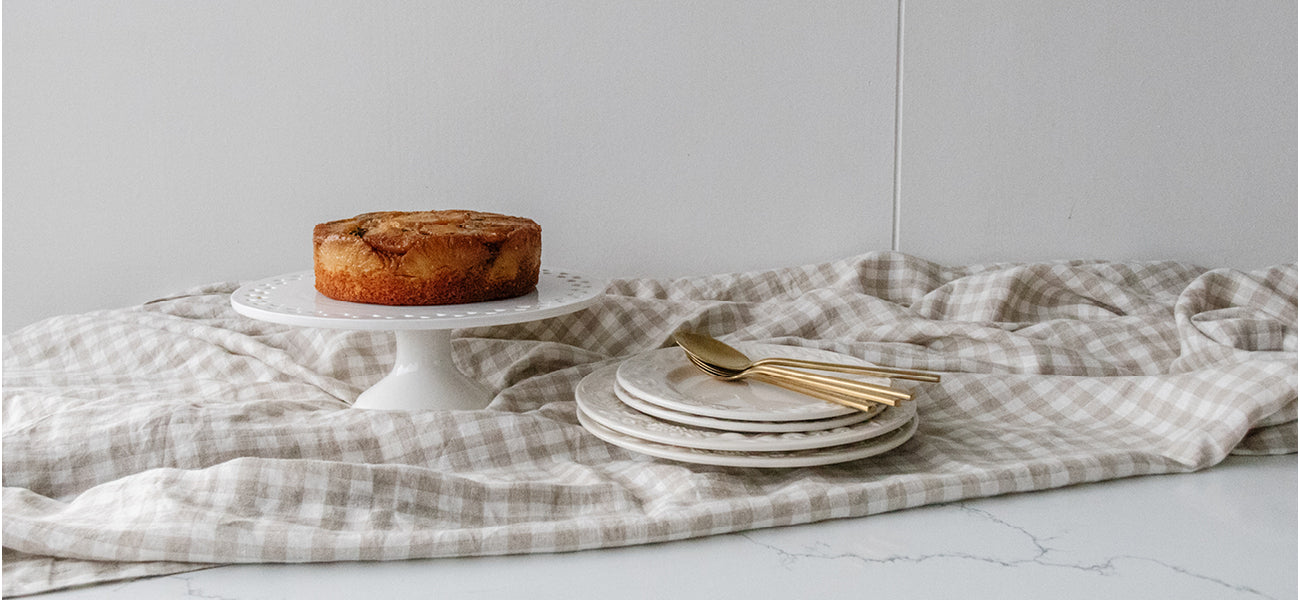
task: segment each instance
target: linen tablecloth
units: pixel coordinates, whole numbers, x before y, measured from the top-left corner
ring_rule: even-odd
[[[392,333],[300,328],[240,317],[229,305],[236,283],[210,285],[139,306],[49,319],[4,337],[3,496],[4,593],[12,596],[92,582],[186,570],[222,563],[371,560],[562,551],[645,543],[879,513],[928,504],[1147,474],[1191,471],[1213,466],[1228,455],[1296,452],[1297,272],[1294,264],[1246,272],[1167,262],[1071,261],[950,267],[888,251],[805,267],[667,280],[615,280],[595,305],[574,314],[529,323],[454,332],[457,367],[497,392],[486,410],[402,412],[351,410],[348,403],[388,371],[394,358]],[[921,420],[917,436],[891,453],[858,461],[814,468],[752,469],[692,465],[651,458],[605,444],[577,424],[573,389],[586,374],[641,352],[668,346],[678,329],[708,332],[722,338],[822,348],[889,365],[943,372],[943,383],[911,385]]]

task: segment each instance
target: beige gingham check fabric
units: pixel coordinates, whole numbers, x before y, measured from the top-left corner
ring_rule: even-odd
[[[1209,270],[1185,264],[1083,261],[946,267],[898,253],[874,253],[807,267],[669,280],[620,280],[594,305],[578,313],[531,323],[455,331],[456,365],[498,392],[488,410],[407,412],[350,410],[349,402],[388,371],[394,357],[392,334],[282,326],[245,318],[229,308],[234,284],[213,285],[140,306],[49,319],[4,337],[3,496],[4,592],[11,596],[99,581],[179,571],[216,563],[367,560],[563,551],[644,543],[879,513],[928,504],[1154,473],[1182,472],[1211,467],[1228,455],[1296,452],[1297,272],[1294,264],[1255,271]],[[909,443],[876,458],[816,468],[750,469],[693,465],[646,457],[606,444],[577,424],[573,391],[580,379],[600,366],[669,344],[676,329],[700,330],[728,339],[822,348],[889,365],[943,372],[942,384],[913,386],[921,427]]]

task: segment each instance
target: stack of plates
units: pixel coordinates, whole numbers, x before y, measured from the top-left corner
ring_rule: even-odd
[[[672,347],[648,352],[600,369],[582,380],[576,390],[579,421],[588,431],[607,442],[637,452],[666,459],[710,465],[779,468],[823,465],[856,460],[884,453],[909,440],[917,429],[917,416],[913,402],[901,402],[899,407],[881,406],[867,413],[761,383],[719,381],[702,373],[687,360],[682,348]],[[867,364],[852,357],[814,349],[751,343],[735,344],[750,357],[779,356],[827,362]],[[868,381],[888,385],[888,379],[861,378]]]

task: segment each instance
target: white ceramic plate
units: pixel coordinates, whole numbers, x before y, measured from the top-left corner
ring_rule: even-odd
[[[915,405],[909,401],[887,409],[875,418],[845,427],[803,432],[736,432],[697,427],[662,420],[638,411],[623,403],[615,394],[617,365],[596,370],[580,382],[575,393],[578,407],[591,419],[612,430],[644,440],[689,448],[746,452],[765,452],[803,450],[850,444],[886,434],[900,427],[916,415]]]
[[[696,415],[664,408],[640,399],[616,383],[614,392],[623,403],[638,411],[667,421],[726,431],[755,432],[802,432],[836,428],[855,424],[874,417],[883,409],[885,405],[878,405],[870,412],[855,411],[847,415],[825,419],[802,421],[769,422],[765,421],[746,421],[725,419]]]
[[[500,300],[450,305],[410,306],[390,306],[333,300],[315,291],[313,271],[303,271],[256,281],[241,286],[231,297],[232,306],[238,312],[249,317],[287,325],[343,329],[384,330],[412,329],[416,330],[460,328],[501,325],[543,319],[573,312],[588,306],[603,295],[604,283],[570,271],[541,268],[536,290],[522,296]]]
[[[726,382],[707,376],[691,364],[680,347],[675,346],[646,352],[629,358],[619,366],[617,374],[618,383],[642,400],[676,411],[724,419],[769,422],[825,419],[854,413],[856,409],[814,399],[802,394],[763,383],[746,381]],[[871,364],[854,357],[817,349],[756,343],[739,342],[732,344],[753,359],[778,356],[808,360],[866,365]],[[853,376],[851,378],[888,386],[888,378]]]
[[[885,435],[852,444],[817,449],[782,452],[740,452],[686,448],[644,440],[617,432],[599,424],[579,409],[576,414],[582,426],[594,435],[608,443],[636,452],[656,457],[690,463],[723,466],[767,468],[786,468],[825,465],[857,460],[885,453],[903,444],[914,435],[919,422],[914,418],[903,426]]]

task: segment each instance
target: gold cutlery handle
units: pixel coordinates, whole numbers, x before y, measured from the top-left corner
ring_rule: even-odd
[[[855,386],[845,386],[835,382],[826,382],[798,372],[774,372],[761,370],[748,373],[746,377],[759,377],[761,381],[771,383],[775,381],[787,382],[800,387],[796,391],[811,389],[845,398],[896,406],[900,399],[895,397],[878,394]],[[791,389],[787,386],[782,386]]]
[[[875,400],[869,398],[845,396],[831,388],[822,387],[814,383],[800,382],[796,379],[761,373],[748,376],[754,380],[780,387],[817,399],[845,406],[866,412],[873,410],[872,402],[879,402],[893,406],[892,401],[887,399]]]
[[[805,381],[810,381],[850,391],[905,400],[911,400],[910,393],[888,387],[850,379],[809,373],[779,366],[754,366],[750,372],[759,373],[766,372],[780,375],[797,377]]]
[[[872,375],[932,383],[938,383],[941,379],[939,374],[920,371],[887,367],[853,365],[849,364],[833,363],[787,358],[765,358],[754,361],[755,365],[766,365],[813,369],[837,372]]]

